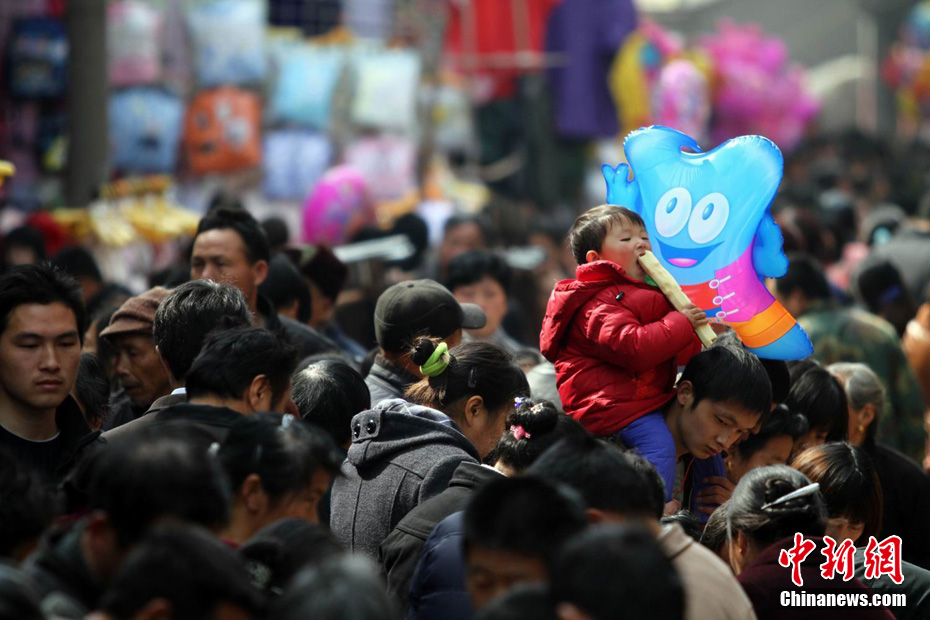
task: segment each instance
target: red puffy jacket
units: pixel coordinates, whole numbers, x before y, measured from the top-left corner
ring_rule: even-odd
[[[660,290],[644,282],[631,279],[622,268],[610,261],[598,261],[578,266],[575,279],[563,280],[556,285],[549,299],[540,337],[540,351],[555,365],[558,387],[564,410],[594,435],[605,436],[615,433],[643,415],[657,410],[671,399],[678,363],[683,364],[700,350],[701,345],[687,317],[674,310]]]

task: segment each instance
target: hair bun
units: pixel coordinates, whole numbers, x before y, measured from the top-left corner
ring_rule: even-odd
[[[414,342],[410,355],[413,362],[418,366],[425,365],[435,351],[439,343],[438,339],[433,339],[426,337],[418,337]]]
[[[815,512],[815,500],[817,489],[813,489],[808,493],[783,501],[778,501],[786,496],[799,490],[795,485],[785,479],[773,478],[765,481],[764,503],[761,508],[762,512],[773,517],[780,517],[805,514]]]
[[[543,400],[535,402],[530,399],[524,399],[508,417],[507,422],[507,428],[518,426],[522,427],[525,431],[531,434],[544,434],[552,431],[556,426],[560,414],[556,408],[551,402]]]

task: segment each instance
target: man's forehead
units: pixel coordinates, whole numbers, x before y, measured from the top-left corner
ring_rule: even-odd
[[[201,233],[195,238],[193,249],[193,254],[205,257],[225,255],[237,251],[245,255],[246,246],[240,235],[234,229],[212,229]]]
[[[737,402],[731,401],[711,401],[711,404],[717,414],[726,416],[736,421],[741,426],[745,426],[750,427],[755,426],[760,417],[760,413],[750,409]]]
[[[77,318],[73,310],[62,302],[55,302],[50,304],[22,304],[14,308],[8,316],[6,331],[12,336],[29,333],[54,337],[78,331]]]

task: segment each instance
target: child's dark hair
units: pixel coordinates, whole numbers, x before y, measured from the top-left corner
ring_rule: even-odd
[[[291,416],[269,413],[260,413],[244,417],[233,424],[219,451],[219,458],[235,495],[250,474],[258,474],[263,488],[273,503],[286,495],[306,488],[315,472],[322,469],[334,475],[339,471],[340,460],[333,440],[322,431],[298,421]]]
[[[806,476],[794,469],[783,465],[754,468],[742,478],[731,496],[727,513],[728,536],[731,541],[739,531],[748,536],[762,549],[781,539],[800,533],[807,536],[822,536],[825,530],[826,512],[823,498],[819,491],[778,504],[772,505],[775,501],[812,483]]]
[[[409,387],[405,396],[415,403],[448,413],[448,408],[464,398],[476,395],[482,397],[485,407],[492,415],[517,397],[529,395],[529,387],[525,374],[515,363],[512,355],[500,346],[486,342],[469,342],[455,347],[448,352],[449,360],[447,368],[437,375],[425,378]],[[418,337],[410,353],[412,361],[419,366],[425,365],[442,341],[437,338]]]
[[[698,354],[689,361],[678,382],[691,381],[694,397],[692,407],[696,407],[701,400],[707,399],[712,401],[737,403],[750,411],[764,415],[771,409],[772,389],[768,375],[758,357],[742,348],[723,346],[708,349]]]
[[[519,474],[529,467],[542,453],[561,439],[566,437],[587,435],[585,429],[572,418],[561,412],[550,401],[540,401],[535,403],[529,399],[517,399],[516,409],[507,416],[506,430],[488,459],[488,462],[500,462]]]
[[[789,436],[794,441],[806,433],[809,429],[808,421],[804,415],[793,412],[784,405],[778,405],[766,418],[758,433],[752,434],[735,446],[735,450],[743,460],[749,459],[757,452],[765,447],[769,440],[779,436]]]
[[[446,286],[449,290],[454,292],[456,287],[474,285],[486,276],[498,282],[503,289],[505,293],[509,292],[512,270],[503,257],[497,253],[487,250],[471,250],[457,256],[450,261],[447,270]]]
[[[587,262],[586,256],[589,251],[600,251],[611,226],[627,223],[637,224],[645,229],[645,225],[640,215],[629,209],[621,206],[604,204],[586,211],[576,219],[569,232],[569,242],[574,258],[579,266]]]
[[[818,364],[800,364],[792,367],[792,385],[785,403],[788,408],[805,416],[811,429],[826,431],[826,441],[845,441],[848,430],[848,417],[847,398],[843,387],[833,375]]]

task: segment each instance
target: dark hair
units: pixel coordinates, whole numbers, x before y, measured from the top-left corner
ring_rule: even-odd
[[[456,213],[447,219],[443,227],[443,237],[447,236],[452,230],[466,224],[474,224],[479,228],[485,245],[493,245],[494,229],[487,216],[480,214]]]
[[[316,362],[293,375],[292,398],[302,418],[306,421],[316,424],[329,433],[336,443],[340,446],[351,440],[351,419],[357,414],[370,408],[371,404],[369,388],[358,372],[344,361],[328,360]]]
[[[771,383],[762,364],[756,355],[742,348],[723,346],[708,349],[699,353],[689,361],[678,382],[691,381],[694,397],[692,407],[696,407],[701,400],[736,403],[752,412],[763,415],[771,409],[772,393]]]
[[[54,265],[75,279],[86,277],[98,283],[102,283],[102,275],[96,260],[89,250],[82,246],[75,245],[66,247],[59,250],[51,260]]]
[[[16,458],[4,448],[0,448],[0,558],[12,559],[14,553],[21,544],[32,539],[37,540],[60,512],[60,503],[53,487],[25,464]]]
[[[792,411],[805,415],[810,429],[821,429],[827,431],[826,441],[841,441],[846,439],[848,428],[848,412],[846,395],[841,384],[829,371],[818,365],[814,365],[793,376],[791,388],[784,404]]]
[[[717,507],[705,523],[703,531],[700,537],[700,543],[718,555],[727,543],[727,517],[729,506],[729,500]]]
[[[281,594],[286,586],[300,570],[344,553],[344,551],[328,528],[299,518],[287,518],[275,522],[261,529],[239,549],[239,554],[249,570],[254,585],[266,594]]]
[[[0,260],[0,266],[10,267],[5,264],[6,260],[6,254],[9,248],[17,247],[30,249],[36,257],[37,262],[45,260],[47,255],[44,238],[41,231],[35,227],[27,224],[10,230],[2,239],[2,246],[3,254]]]
[[[218,462],[199,441],[190,438],[191,424],[157,425],[143,429],[109,445],[106,450],[101,450],[91,466],[88,499],[89,508],[105,511],[116,534],[117,542],[124,549],[141,540],[152,525],[166,517],[172,517],[213,529],[226,525],[229,517],[230,491]]]
[[[791,380],[787,363],[781,360],[759,358],[761,363],[769,378],[772,390],[772,403],[782,403],[787,396],[791,385]],[[730,329],[718,336],[712,347],[728,346],[746,349],[744,345],[734,330]]]
[[[917,308],[913,297],[898,268],[889,259],[873,259],[864,260],[851,282],[851,288],[856,300],[869,311],[886,319],[894,326],[899,337],[904,335],[908,322],[915,316]]]
[[[488,603],[482,611],[477,614],[476,620],[557,620],[556,613],[549,599],[548,589],[545,584],[537,583],[522,583],[515,586],[500,596]]]
[[[869,536],[878,536],[881,529],[883,510],[883,495],[878,475],[870,458],[862,448],[842,442],[833,442],[809,448],[794,458],[790,465],[820,485],[820,491],[826,503],[827,514],[829,518],[844,517],[855,523],[863,523],[865,527],[859,540],[867,540]]]
[[[688,509],[681,509],[670,515],[663,516],[660,521],[662,525],[670,525],[677,524],[681,526],[686,535],[696,541],[700,541],[703,527],[698,516]]]
[[[182,284],[172,291],[160,304],[156,312],[153,324],[153,340],[176,380],[184,380],[194,360],[201,350],[208,334],[214,331],[249,326],[251,322],[251,314],[242,293],[233,286],[206,280],[196,280]]]
[[[454,293],[456,287],[472,285],[478,282],[486,276],[490,277],[499,283],[506,295],[509,291],[512,275],[512,271],[504,258],[497,253],[487,250],[471,250],[454,257],[447,266],[447,280],[444,286]]]
[[[280,336],[262,328],[242,327],[210,333],[206,338],[202,350],[193,362],[186,378],[186,388],[189,399],[210,395],[235,399],[241,399],[256,376],[263,374],[267,377],[271,386],[273,401],[277,401],[286,394],[292,374],[297,364],[297,350]]]
[[[756,542],[760,551],[775,542],[798,533],[808,536],[823,536],[825,529],[826,512],[823,498],[819,491],[772,506],[773,502],[784,496],[810,484],[810,480],[795,469],[781,464],[753,469],[743,476],[732,494],[727,512],[728,537],[732,539],[740,531]]]
[[[281,308],[297,301],[297,320],[304,325],[310,320],[312,311],[311,304],[311,292],[304,279],[290,260],[285,256],[278,254],[271,258],[266,279],[259,286],[258,292],[272,301],[276,308]]]
[[[273,607],[268,617],[278,620],[303,620],[309,618],[316,620],[397,620],[399,616],[393,600],[389,598],[375,566],[366,557],[345,554],[328,560],[299,574],[290,585],[285,593]]]
[[[648,469],[641,458],[625,452],[615,445],[588,437],[572,438],[559,442],[547,451],[527,470],[527,474],[566,484],[580,492],[588,508],[618,513],[627,517],[639,517],[659,520],[663,512],[665,491],[653,467],[650,479]]]
[[[246,259],[253,264],[259,260],[270,261],[270,246],[265,232],[252,215],[244,209],[232,209],[224,207],[218,207],[211,210],[200,220],[195,238],[205,231],[229,229],[235,231],[244,242]]]
[[[470,499],[464,512],[463,523],[464,532],[463,545],[466,561],[471,548],[479,547],[505,551],[525,556],[542,558],[548,567],[562,544],[572,536],[583,530],[587,524],[584,503],[574,490],[537,477],[516,477],[495,480],[479,488]]]
[[[587,433],[577,421],[561,412],[550,401],[541,401],[535,402],[529,399],[518,399],[518,403],[514,411],[507,416],[506,430],[489,457],[487,462],[501,462],[516,472],[523,472],[542,454],[551,446],[564,437],[586,435]]]
[[[415,403],[448,413],[447,408],[464,398],[476,395],[481,396],[489,413],[493,415],[516,397],[529,395],[529,388],[525,373],[513,362],[513,356],[500,346],[486,342],[470,342],[456,346],[449,351],[449,364],[445,371],[435,376],[425,378],[407,388],[406,397]],[[410,354],[413,362],[419,366],[424,365],[442,341],[437,338],[420,337],[416,339]]]
[[[104,421],[108,412],[110,393],[110,386],[109,379],[102,364],[96,355],[92,353],[82,353],[80,360],[80,364],[74,388],[76,398],[82,407],[86,421],[93,428],[100,428]]]
[[[79,285],[71,276],[46,261],[35,265],[23,265],[12,267],[0,276],[0,334],[7,329],[11,315],[17,307],[27,304],[49,305],[55,303],[65,304],[74,314],[79,337],[82,344],[86,328],[86,316]]]
[[[341,462],[331,438],[321,431],[298,421],[292,416],[269,413],[258,413],[243,417],[233,423],[219,451],[219,457],[235,495],[249,474],[258,474],[263,488],[273,503],[288,494],[306,489],[315,472],[322,469],[334,475],[338,472]]]
[[[280,217],[276,216],[272,216],[265,219],[261,222],[261,227],[264,231],[270,247],[273,249],[286,246],[290,239],[290,229],[286,221]]]
[[[617,618],[635,618],[639,620],[679,620],[684,618],[685,598],[684,587],[680,578],[653,535],[639,528],[609,525],[592,528],[568,542],[558,557],[550,581],[551,600],[554,604],[571,603],[594,620],[607,620]]]
[[[778,405],[765,419],[758,433],[752,434],[737,444],[734,449],[743,460],[751,458],[755,453],[764,448],[771,439],[780,436],[789,436],[793,441],[804,435],[809,429],[808,421],[804,415],[792,412],[786,405]]]
[[[776,291],[782,296],[788,296],[798,288],[810,300],[822,300],[831,298],[831,291],[821,264],[816,259],[809,255],[801,253],[793,253],[788,256],[789,262],[788,270],[784,276],[775,280]]]
[[[637,224],[645,229],[645,225],[641,216],[628,208],[621,206],[604,204],[586,211],[575,220],[569,232],[569,243],[574,257],[578,265],[586,264],[587,260],[586,256],[589,251],[600,251],[611,226],[627,223]]]
[[[151,601],[157,598],[166,599],[171,605],[174,618],[210,618],[217,606],[223,603],[231,604],[241,608],[251,615],[256,614],[263,605],[260,593],[252,586],[248,572],[232,549],[209,533],[199,528],[177,524],[166,524],[155,528],[129,556],[101,600],[100,609],[117,618],[131,618]]]

